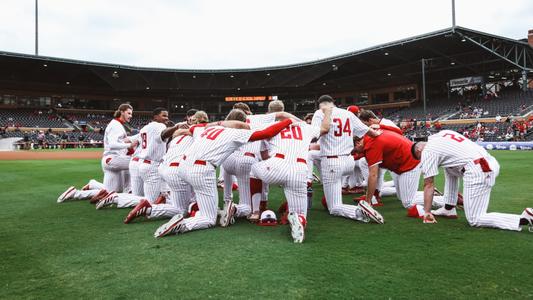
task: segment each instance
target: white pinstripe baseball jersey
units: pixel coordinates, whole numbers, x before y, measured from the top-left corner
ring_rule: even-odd
[[[279,153],[284,155],[286,159],[293,160],[300,158],[307,160],[309,152],[309,146],[313,138],[318,138],[320,135],[320,128],[309,125],[304,122],[298,122],[284,129],[277,135],[267,141],[263,142],[268,144],[269,152],[272,153]]]
[[[275,122],[276,114],[261,114],[257,115],[251,115],[247,116],[246,122],[250,125],[250,130],[264,129],[269,125]],[[247,143],[240,148],[239,151],[244,153],[248,152],[257,155],[260,153],[261,147],[261,141],[251,142]]]
[[[205,129],[194,141],[185,154],[187,161],[193,163],[197,160],[201,160],[206,161],[215,166],[220,166],[224,160],[238,148],[248,141],[254,131],[240,129],[226,128],[219,126],[214,126]],[[195,128],[194,132],[195,136],[197,131]]]
[[[103,144],[104,142],[104,149],[103,156],[112,155],[127,155],[127,149],[131,144],[123,142],[127,135],[126,131],[122,123],[116,119],[110,121],[105,130]]]
[[[435,176],[439,173],[438,168],[441,167],[450,168],[455,173],[469,163],[481,157],[489,157],[490,155],[485,149],[470,140],[459,133],[451,130],[443,130],[436,134],[430,136],[421,156],[421,167],[424,174],[424,178]]]
[[[141,149],[137,157],[144,159],[159,162],[161,162],[166,152],[166,143],[161,139],[161,135],[162,131],[166,129],[166,125],[158,122],[152,121],[141,129],[139,134],[141,138],[140,145]]]
[[[169,145],[166,153],[163,158],[164,162],[172,162],[179,161],[187,150],[194,142],[194,137],[187,135],[181,135],[172,139]]]
[[[345,155],[350,154],[354,146],[353,139],[353,135],[360,137],[363,137],[367,132],[370,129],[364,124],[352,113],[344,109],[333,107],[331,118],[332,121],[330,129],[328,133],[320,137],[319,142],[320,146],[321,156],[326,156]],[[313,126],[320,128],[324,115],[323,110],[317,110],[314,114],[312,121]]]

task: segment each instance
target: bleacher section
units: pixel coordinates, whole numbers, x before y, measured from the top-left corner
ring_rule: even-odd
[[[8,110],[2,109],[4,110],[0,110],[0,126],[5,127],[22,127],[45,128],[69,128],[64,123],[53,110],[24,110],[18,109],[16,110],[12,109]]]

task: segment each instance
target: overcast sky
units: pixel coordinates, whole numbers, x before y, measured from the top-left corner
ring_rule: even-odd
[[[39,55],[149,67],[211,69],[257,67],[289,64],[315,60],[449,27],[451,26],[451,0],[409,0],[401,1],[389,0],[341,1],[333,0],[311,1],[270,0],[266,1],[242,0],[198,0],[194,1],[184,0],[112,0],[39,0]],[[527,37],[527,29],[533,29],[533,0],[456,0],[457,25],[516,39]],[[6,51],[34,54],[34,0],[0,0],[0,51]]]

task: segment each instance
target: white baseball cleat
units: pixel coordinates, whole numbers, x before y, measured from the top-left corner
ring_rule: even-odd
[[[65,200],[72,199],[76,192],[76,188],[73,186],[70,187],[58,197],[57,202],[60,203],[64,202]]]
[[[221,227],[227,227],[235,222],[233,217],[235,213],[236,209],[236,208],[233,203],[234,202],[230,200],[230,201],[225,202],[223,210],[221,211],[220,220],[219,222]]]
[[[292,238],[293,238],[294,243],[301,243],[304,241],[305,237],[305,230],[306,222],[305,217],[296,213],[292,212],[290,213],[289,213],[287,218],[290,225]]]
[[[362,200],[360,201],[359,202],[359,207],[363,213],[364,214],[372,220],[379,224],[384,224],[384,219],[382,215],[370,205],[367,201],[363,200]]]
[[[447,218],[452,219],[456,219],[458,218],[455,207],[450,210],[448,210],[444,207],[442,207],[436,210],[431,210],[431,212],[434,216],[438,216]]]
[[[98,210],[111,205],[117,203],[116,198],[118,197],[115,192],[113,192],[109,194],[109,195],[97,202],[96,207],[97,211]]]
[[[523,212],[520,217],[521,219],[525,219],[529,222],[528,226],[528,230],[531,232],[533,232],[533,208],[526,208]]]
[[[160,238],[167,235],[173,234],[177,234],[181,232],[184,232],[185,227],[183,223],[184,218],[182,214],[178,214],[173,217],[166,223],[162,225],[155,231],[154,236],[156,238]]]

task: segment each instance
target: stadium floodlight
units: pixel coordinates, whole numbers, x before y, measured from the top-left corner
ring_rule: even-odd
[[[387,56],[390,54],[387,52],[385,52],[384,55]]]

